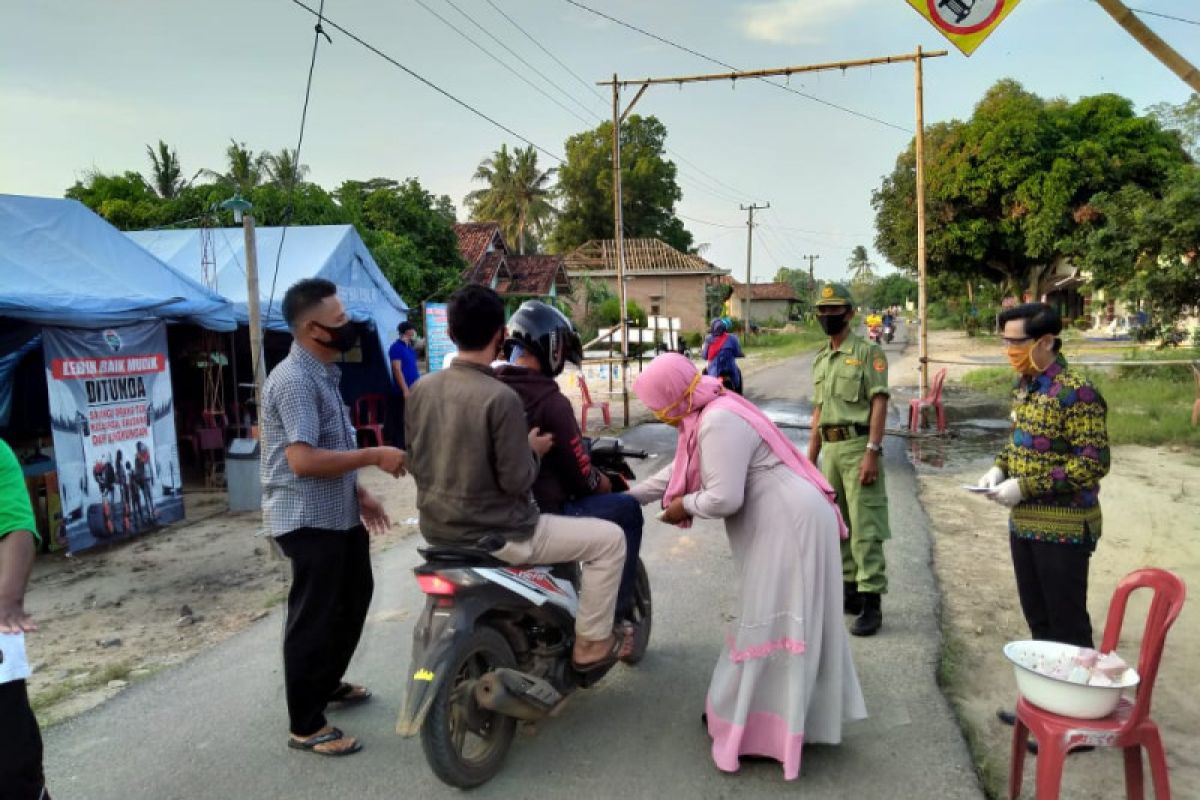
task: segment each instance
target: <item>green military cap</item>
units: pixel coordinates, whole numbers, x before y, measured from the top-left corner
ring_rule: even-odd
[[[818,307],[827,306],[848,306],[853,307],[854,304],[852,296],[849,290],[844,284],[833,282],[823,284],[818,293],[818,299],[816,304]]]

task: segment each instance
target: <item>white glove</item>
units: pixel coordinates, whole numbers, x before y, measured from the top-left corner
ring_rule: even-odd
[[[1000,483],[989,492],[987,496],[991,499],[1009,508],[1014,507],[1021,502],[1023,498],[1019,480],[1015,478],[1011,478]]]
[[[1001,483],[1005,478],[1005,473],[998,467],[993,466],[984,476],[982,476],[976,485],[981,488],[993,489]]]

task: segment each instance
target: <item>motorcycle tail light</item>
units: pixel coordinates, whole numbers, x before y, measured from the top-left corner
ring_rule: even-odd
[[[425,594],[435,596],[453,596],[457,590],[458,586],[440,575],[434,574],[424,575],[426,574],[417,575],[418,583],[421,589]]]
[[[466,569],[452,569],[434,573],[420,573],[416,575],[420,588],[425,594],[438,597],[452,597],[461,588],[475,586],[485,582],[483,578]]]

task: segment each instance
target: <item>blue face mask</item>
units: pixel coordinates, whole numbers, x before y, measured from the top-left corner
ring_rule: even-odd
[[[512,365],[517,365],[518,360],[524,355],[525,351],[518,345],[513,345],[508,361]]]

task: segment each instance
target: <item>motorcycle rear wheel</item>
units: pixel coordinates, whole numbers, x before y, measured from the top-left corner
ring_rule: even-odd
[[[483,627],[477,629],[448,655],[445,663],[450,666],[450,672],[438,691],[421,730],[421,742],[428,763],[437,777],[448,785],[464,789],[476,787],[488,781],[500,771],[514,737],[517,720],[479,707],[474,698],[474,685],[487,672],[503,667],[516,667],[516,660],[506,639],[494,629]]]
[[[652,626],[652,598],[649,578],[643,562],[639,558],[633,594],[633,608],[630,616],[632,621],[636,623],[637,633],[634,649],[630,655],[621,661],[632,666],[638,663],[643,659],[648,648]]]

